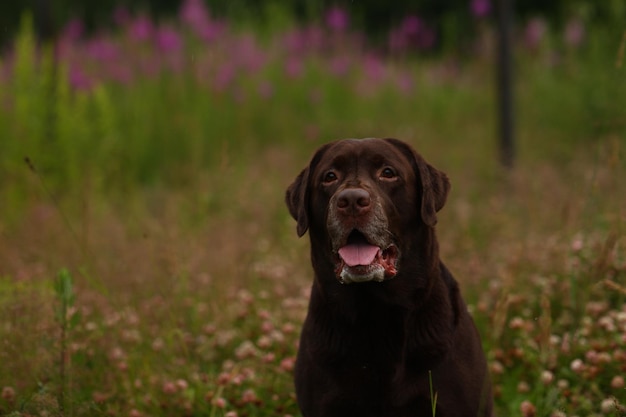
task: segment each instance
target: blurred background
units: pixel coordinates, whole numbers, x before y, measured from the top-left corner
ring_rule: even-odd
[[[425,0],[402,0],[386,6],[372,0],[365,0],[357,2],[347,1],[278,0],[268,1],[238,0],[229,1],[207,0],[202,2],[212,16],[245,23],[267,24],[277,21],[277,13],[302,22],[320,21],[331,8],[338,7],[348,14],[352,28],[361,30],[369,37],[385,37],[391,28],[400,24],[407,16],[415,15],[434,26],[438,35],[433,43],[450,47],[469,40],[468,36],[476,26],[475,18],[486,18],[491,15],[496,2],[489,0],[447,0],[443,1]],[[127,0],[108,0],[95,3],[88,3],[77,0],[26,0],[5,2],[2,6],[2,17],[0,21],[3,42],[11,39],[18,27],[19,18],[26,10],[34,13],[38,20],[38,33],[45,37],[57,36],[69,21],[77,20],[89,31],[118,25],[120,17],[126,14],[144,13],[154,19],[170,19],[179,14],[184,1],[160,0],[133,1]],[[525,25],[533,18],[539,19],[552,30],[562,30],[569,26],[572,33],[574,24],[588,28],[597,26],[607,30],[620,31],[624,12],[622,2],[616,1],[597,2],[582,0],[573,1],[559,0],[544,2],[537,0],[515,1],[515,15],[519,25]]]
[[[524,416],[623,415],[626,325],[626,81],[626,3],[622,0],[440,0],[358,1],[269,0],[100,1],[56,0],[1,1],[0,7],[0,415],[126,415],[299,416],[290,377],[311,279],[307,239],[298,239],[282,199],[285,190],[320,144],[344,137],[396,137],[411,143],[429,162],[449,175],[453,188],[437,226],[443,259],[460,281],[488,354],[499,414]],[[511,141],[508,152],[501,147],[506,133]]]
[[[559,124],[569,137],[566,142],[585,140],[623,130],[623,124],[617,120],[622,108],[618,93],[624,89],[619,73],[623,65],[623,24],[626,8],[622,1],[533,1],[451,0],[447,1],[409,0],[382,6],[376,1],[343,2],[317,1],[111,1],[100,2],[30,0],[4,2],[0,7],[1,79],[5,107],[1,133],[6,137],[29,133],[18,148],[16,141],[4,141],[1,150],[5,157],[30,146],[43,150],[42,146],[59,156],[54,176],[65,175],[71,181],[71,166],[84,173],[95,156],[117,151],[122,170],[98,164],[99,182],[122,172],[132,180],[147,181],[158,178],[164,168],[178,164],[205,166],[215,153],[206,148],[220,148],[226,143],[281,142],[286,125],[295,124],[293,134],[314,139],[380,132],[358,129],[351,120],[346,133],[335,126],[351,112],[371,119],[372,111],[357,108],[365,102],[388,109],[382,100],[371,100],[371,96],[386,97],[414,118],[427,95],[439,82],[471,100],[487,124],[496,125],[503,103],[498,100],[498,44],[507,38],[506,54],[513,57],[508,86],[512,98],[513,128],[523,137],[540,124]],[[464,79],[483,83],[483,95],[457,85]],[[274,118],[263,116],[270,108],[285,115],[289,122],[273,127]],[[502,2],[510,16],[498,30],[498,7]],[[224,111],[215,123],[208,123],[209,118],[197,115]],[[4,158],[0,165],[6,179],[14,174]],[[256,129],[243,134],[225,131],[246,125]],[[132,98],[153,96],[141,109]],[[56,162],[37,157],[41,170]],[[144,148],[149,139],[151,151],[136,153],[131,148]],[[85,140],[92,129],[99,141]],[[357,96],[369,98],[354,105],[350,102]],[[131,135],[135,146],[121,145]],[[229,106],[245,110],[237,117]],[[181,123],[158,124],[180,117]],[[179,140],[181,134],[189,139],[202,136],[203,140]],[[82,123],[90,114],[92,123]]]

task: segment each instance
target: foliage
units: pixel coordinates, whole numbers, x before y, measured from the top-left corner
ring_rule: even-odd
[[[142,15],[130,15],[111,31],[85,37],[76,25],[67,27],[55,47],[37,44],[29,17],[25,17],[11,53],[3,56],[0,74],[0,291],[0,415],[175,415],[254,416],[298,415],[291,379],[299,329],[306,311],[310,272],[306,240],[296,240],[293,222],[282,205],[284,190],[318,144],[340,137],[393,136],[412,142],[429,161],[449,174],[454,187],[438,224],[443,259],[460,281],[488,353],[499,414],[532,416],[621,415],[625,404],[626,342],[626,305],[624,115],[626,93],[619,38],[590,25],[568,37],[536,20],[516,37],[519,158],[515,171],[502,172],[494,156],[492,71],[493,33],[483,26],[468,56],[415,57],[410,35],[384,53],[368,44],[357,30],[320,23],[297,26],[288,14],[267,30],[238,28],[198,10],[165,22],[155,22]]]

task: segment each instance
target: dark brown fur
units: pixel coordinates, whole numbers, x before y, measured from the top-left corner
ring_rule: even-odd
[[[432,388],[437,394],[436,415],[442,417],[492,416],[491,388],[479,336],[462,298],[456,281],[440,260],[435,232],[436,214],[444,205],[450,187],[447,176],[431,166],[406,143],[394,139],[339,140],[322,146],[287,190],[286,201],[290,212],[297,221],[297,232],[300,237],[309,229],[312,263],[315,274],[308,313],[302,331],[295,372],[295,382],[298,401],[304,417],[416,417],[433,415],[428,372],[432,373]],[[337,245],[357,224],[365,227],[375,221],[374,234],[382,229],[398,248],[397,276],[382,282],[341,283],[337,276]],[[365,191],[371,198],[371,209],[363,213],[346,214],[336,209],[338,192],[352,188]],[[390,179],[380,172],[389,166],[397,176]],[[330,235],[328,223],[335,224]],[[331,170],[337,178],[326,176]]]

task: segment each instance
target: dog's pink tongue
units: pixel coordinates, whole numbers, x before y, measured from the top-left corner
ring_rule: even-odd
[[[352,243],[354,244],[349,244],[343,247],[338,250],[339,255],[348,266],[369,265],[373,262],[380,248],[366,243]]]

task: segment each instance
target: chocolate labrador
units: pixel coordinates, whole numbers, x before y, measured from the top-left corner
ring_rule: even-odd
[[[312,263],[315,274],[307,317],[303,326],[295,370],[295,383],[298,402],[304,417],[420,417],[424,416],[462,417],[492,416],[492,398],[485,358],[477,330],[462,298],[456,281],[440,259],[435,231],[438,211],[444,206],[450,186],[447,176],[430,165],[407,144],[396,139],[348,139],[327,144],[321,147],[287,190],[286,203],[296,222],[299,237],[309,230]]]

